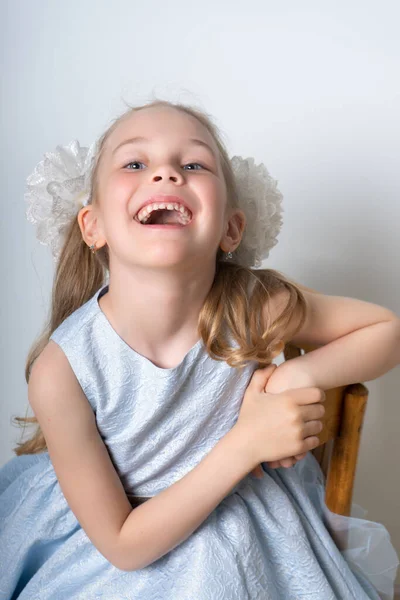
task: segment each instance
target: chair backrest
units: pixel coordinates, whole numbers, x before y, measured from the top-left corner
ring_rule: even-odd
[[[361,433],[369,391],[361,382],[347,386],[343,386],[326,391],[326,400],[324,404],[326,411],[322,420],[324,427],[319,435],[320,445],[312,451],[319,463],[326,479],[325,498],[326,505],[333,513],[350,516],[356,469]],[[301,349],[290,343],[284,349],[285,361],[300,355],[302,350],[306,353],[315,350],[318,346],[302,346]]]

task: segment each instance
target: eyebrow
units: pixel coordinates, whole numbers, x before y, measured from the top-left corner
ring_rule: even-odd
[[[118,149],[125,145],[132,144],[139,142],[149,142],[149,139],[142,136],[136,136],[138,137],[131,138],[120,143],[112,152],[112,155],[116,153]],[[199,139],[195,138],[189,138],[189,142],[193,145],[201,146],[207,148],[212,154],[215,157],[214,151],[212,149],[207,143]]]

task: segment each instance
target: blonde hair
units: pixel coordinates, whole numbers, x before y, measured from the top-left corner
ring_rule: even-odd
[[[210,356],[216,360],[224,360],[232,367],[241,368],[249,361],[256,361],[260,367],[268,365],[284,348],[289,323],[296,322],[296,329],[291,331],[292,335],[300,329],[306,319],[306,302],[299,287],[278,271],[271,269],[255,269],[223,261],[223,251],[219,248],[216,255],[216,267],[215,278],[199,315],[198,331]],[[73,219],[68,229],[57,265],[53,284],[50,317],[42,333],[32,346],[28,354],[25,370],[25,377],[28,384],[32,365],[47,344],[52,333],[64,320],[92,297],[104,283],[109,266],[107,244],[93,255],[82,236],[77,219]],[[237,194],[234,176],[227,151],[218,130],[211,117],[200,110],[183,104],[160,100],[156,100],[140,106],[131,107],[113,122],[99,140],[92,175],[90,203],[96,203],[98,196],[98,173],[107,139],[119,124],[133,113],[151,107],[169,107],[183,112],[197,119],[211,134],[217,146],[222,169],[226,184],[228,201],[232,208],[240,208],[240,199]],[[13,451],[18,455],[39,453],[47,450],[46,442],[36,417],[14,417],[16,424],[37,424],[36,431],[30,439],[18,445]],[[287,305],[272,323],[266,310],[269,300],[284,289],[289,292]],[[227,329],[238,343],[236,348],[228,345],[225,336]]]

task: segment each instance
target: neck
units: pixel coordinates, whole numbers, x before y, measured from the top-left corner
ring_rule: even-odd
[[[99,301],[100,308],[123,340],[136,351],[154,361],[163,362],[170,360],[173,364],[175,355],[177,362],[199,339],[197,327],[199,314],[213,282],[215,274],[215,264],[207,270],[202,264],[202,270],[193,271],[193,269],[177,273],[166,270],[154,272],[150,269],[114,269],[109,279],[109,290]]]

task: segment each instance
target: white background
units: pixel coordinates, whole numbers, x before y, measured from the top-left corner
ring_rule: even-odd
[[[21,432],[11,424],[11,416],[24,416],[28,405],[24,370],[27,354],[47,315],[54,267],[49,250],[36,241],[34,227],[25,220],[24,189],[25,179],[45,153],[74,139],[87,146],[125,109],[124,101],[137,105],[156,97],[197,105],[213,115],[222,131],[230,153],[253,157],[266,165],[284,196],[284,225],[277,244],[264,266],[278,269],[301,283],[327,294],[355,297],[382,305],[400,314],[400,204],[399,200],[400,118],[400,79],[399,4],[394,1],[312,1],[184,2],[71,0],[67,2],[3,0],[0,5],[1,82],[0,191],[1,213],[1,350],[0,465],[10,459]],[[399,471],[400,375],[398,367],[373,382],[366,382],[370,392],[357,470],[354,500],[368,510],[367,518],[385,524],[400,552]]]

